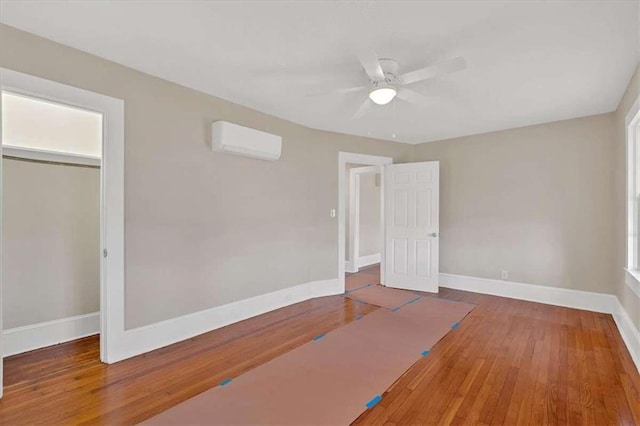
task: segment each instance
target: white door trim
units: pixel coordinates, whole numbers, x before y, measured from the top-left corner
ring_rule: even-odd
[[[345,202],[346,166],[347,163],[368,165],[375,166],[380,166],[393,163],[393,158],[387,157],[345,152],[339,152],[338,157],[338,257],[337,261],[338,265],[338,280],[340,288],[344,291],[345,287],[345,252],[346,238],[345,233],[346,225]],[[384,222],[384,175],[381,175],[381,218],[383,224]],[[385,267],[383,259],[381,265],[381,282],[384,282]],[[380,173],[384,174],[383,168]]]
[[[51,151],[47,150],[26,148],[6,145],[3,145],[3,155],[19,158],[44,161],[92,166],[101,166],[101,158],[99,157]]]
[[[101,249],[108,249],[108,257],[104,258],[100,252],[101,263],[100,316],[101,333],[100,356],[102,362],[111,362],[114,345],[124,334],[124,236],[124,101],[96,93],[0,67],[0,88],[5,91],[46,100],[100,113],[103,117],[103,131],[101,181]]]
[[[371,263],[366,264],[367,260],[361,259],[359,247],[360,235],[360,178],[362,174],[382,173],[380,166],[364,166],[350,169],[349,184],[349,223],[349,249],[347,267],[347,272],[357,272],[359,267],[371,265]],[[381,233],[383,228],[383,224],[381,221],[380,225]],[[381,184],[380,190],[383,188]]]

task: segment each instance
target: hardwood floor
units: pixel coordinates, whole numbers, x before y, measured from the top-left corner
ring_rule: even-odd
[[[462,321],[460,326],[435,345],[428,356],[421,358],[383,394],[382,401],[356,419],[355,424],[583,424],[593,425],[640,424],[640,378],[610,315],[595,313],[445,289],[441,289],[440,297],[479,305]],[[313,336],[330,331],[378,308],[349,300],[339,295],[308,301],[241,322],[153,352],[111,365],[100,364],[98,339],[93,337],[7,358],[5,362],[5,396],[0,402],[0,424],[131,424],[139,422],[218,384],[227,377],[235,377],[310,340]],[[375,275],[375,268],[363,272]]]

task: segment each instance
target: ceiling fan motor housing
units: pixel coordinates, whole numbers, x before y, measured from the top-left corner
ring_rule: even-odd
[[[371,81],[374,88],[383,85],[393,85],[399,82],[397,77],[399,69],[399,65],[397,61],[390,59],[379,59],[380,66],[384,74],[385,79],[380,81]]]

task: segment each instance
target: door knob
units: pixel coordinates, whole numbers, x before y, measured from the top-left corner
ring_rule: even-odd
[[[434,232],[435,233],[431,233],[430,236],[434,237],[438,237],[438,233]]]

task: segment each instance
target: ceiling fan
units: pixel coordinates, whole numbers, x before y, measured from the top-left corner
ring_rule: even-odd
[[[460,57],[438,63],[430,66],[405,73],[399,75],[399,65],[397,61],[390,59],[379,59],[373,51],[368,52],[362,52],[357,56],[369,79],[369,84],[361,86],[339,89],[334,92],[339,93],[350,93],[368,89],[368,98],[364,100],[351,119],[357,119],[361,117],[371,108],[372,104],[385,105],[391,102],[396,97],[413,104],[420,105],[432,105],[427,97],[406,87],[411,84],[466,69],[467,64],[464,58]]]

